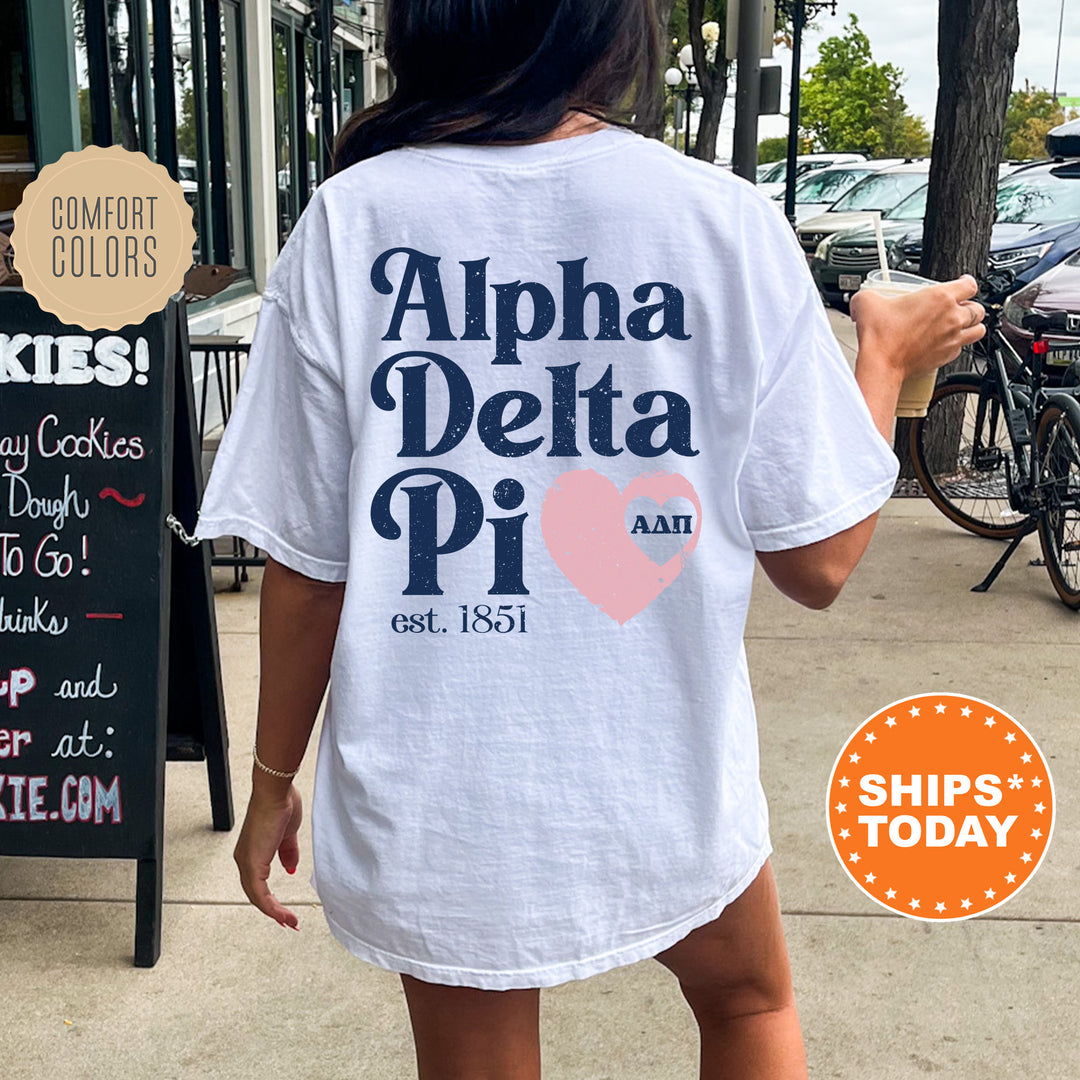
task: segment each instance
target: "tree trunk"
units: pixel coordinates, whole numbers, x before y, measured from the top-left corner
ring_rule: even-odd
[[[730,63],[725,58],[722,42],[717,49],[715,62],[710,64],[706,57],[706,46],[702,33],[704,18],[704,0],[688,0],[687,6],[690,40],[693,52],[695,74],[698,82],[698,91],[702,100],[702,107],[692,156],[711,162],[715,159],[718,130],[727,89]]]
[[[1019,37],[1018,0],[940,0],[938,61],[940,78],[924,234],[922,269],[925,276],[943,281],[968,272],[981,279],[985,274],[995,212],[998,171],[1002,151],[1005,119]]]
[[[664,141],[665,133],[665,110],[667,89],[663,77],[663,70],[652,73],[651,78],[647,85],[637,87],[633,109],[636,121],[644,135]],[[662,43],[666,44],[669,40],[669,28],[670,18],[676,0],[657,0],[656,7]],[[666,46],[661,52],[665,58],[668,54]]]
[[[1018,0],[939,0],[938,41],[939,84],[921,268],[925,277],[946,281],[966,273],[981,279],[986,273],[992,228],[995,219],[998,170],[1002,152],[1005,118],[1019,39]],[[913,476],[906,452],[909,423],[897,422],[896,450],[903,448],[902,475]],[[971,368],[971,357],[965,355],[943,369],[938,379],[951,372]],[[935,456],[955,454],[955,449],[935,447]],[[943,423],[938,430],[948,432],[955,426]]]

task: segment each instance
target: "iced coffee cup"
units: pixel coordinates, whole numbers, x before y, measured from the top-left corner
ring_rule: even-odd
[[[925,417],[936,383],[937,369],[928,373],[908,378],[902,384],[895,414],[899,418],[912,418]],[[881,270],[875,270],[868,275],[860,288],[870,290],[881,296],[893,298],[903,296],[938,282],[909,273],[890,271],[888,281]]]

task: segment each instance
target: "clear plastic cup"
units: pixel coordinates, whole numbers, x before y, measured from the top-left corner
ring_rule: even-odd
[[[902,384],[895,414],[899,418],[914,418],[925,417],[936,383],[937,369],[928,373],[906,379]],[[860,288],[871,290],[884,297],[899,297],[937,283],[932,280],[900,271],[890,271],[887,282],[881,269],[870,272]]]

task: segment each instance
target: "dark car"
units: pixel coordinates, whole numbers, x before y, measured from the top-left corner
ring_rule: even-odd
[[[826,301],[834,306],[845,308],[845,298],[860,287],[866,275],[881,265],[873,226],[862,225],[831,234],[821,241],[810,264],[813,277]],[[897,268],[902,244],[908,240],[915,229],[921,238],[922,223],[925,216],[927,188],[925,184],[882,216],[882,229],[891,268]]]
[[[1021,326],[1024,316],[1033,312],[1043,314],[1062,311],[1068,312],[1065,333],[1055,333],[1047,336],[1050,347],[1046,360],[1051,376],[1071,367],[1080,376],[1080,250],[1074,255],[1008,298],[1003,309],[1002,330],[1021,357],[1025,356],[1033,334]]]
[[[1036,163],[1022,168],[1004,178],[998,188],[997,219],[992,232],[990,266],[1012,271],[1020,289],[1080,248],[1080,161]],[[810,268],[826,301],[842,308],[846,298],[861,285],[861,279],[879,264],[872,228],[845,229],[820,246]],[[928,190],[925,186],[886,215],[883,223],[890,268],[919,274],[922,254],[922,226]]]
[[[1043,162],[1024,167],[1004,179],[998,187],[997,216],[992,235],[990,264],[993,268],[1013,271],[1019,289],[1060,263],[1080,247],[1080,160]],[[902,254],[897,268],[918,270],[922,254],[922,229],[901,244]]]

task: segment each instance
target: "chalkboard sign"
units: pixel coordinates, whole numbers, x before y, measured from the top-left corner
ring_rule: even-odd
[[[61,323],[20,290],[0,290],[0,854],[138,859],[136,964],[150,967],[160,955],[161,862],[166,751],[170,722],[169,653],[180,654],[187,670],[173,673],[172,712],[191,757],[206,749],[211,768],[215,828],[232,827],[220,682],[207,550],[179,545],[165,521],[183,495],[180,518],[192,526],[201,486],[192,431],[190,382],[184,319],[175,301],[140,324],[109,333]]]

